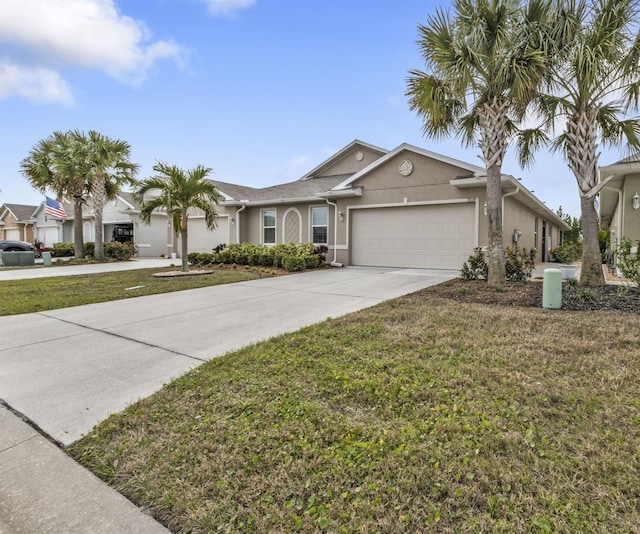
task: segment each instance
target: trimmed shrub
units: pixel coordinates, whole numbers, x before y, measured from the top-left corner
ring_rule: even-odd
[[[300,256],[285,256],[282,260],[282,264],[283,268],[289,272],[297,272],[305,270],[306,265],[305,258]]]
[[[210,265],[215,263],[215,254],[211,253],[188,253],[188,262],[193,265]]]
[[[464,263],[461,271],[461,278],[464,280],[486,280],[488,277],[488,266],[482,248],[476,247],[474,250],[474,254],[469,257],[467,262]]]
[[[515,247],[515,249],[505,248],[505,264],[506,280],[513,282],[524,282],[531,278],[535,265],[536,249],[530,249]],[[474,248],[474,254],[469,257],[468,262],[465,262],[461,270],[461,279],[466,280],[486,280],[488,277],[488,265],[483,251],[480,247]]]
[[[104,250],[105,258],[109,260],[124,261],[131,259],[134,253],[134,249],[132,244],[128,244],[116,242],[104,242]]]
[[[230,244],[224,249],[214,255],[214,262],[229,264],[233,264],[268,267],[284,267],[284,259],[292,257],[302,258],[301,259],[306,268],[317,268],[322,260],[322,247],[316,247],[311,243],[305,243],[299,244],[289,243],[279,244],[274,246],[243,244]]]
[[[553,248],[553,255],[556,261],[562,264],[570,264],[577,260],[580,256],[580,252],[576,244],[572,243],[569,243]]]
[[[59,257],[70,257],[74,256],[74,244],[66,242],[62,242],[53,244],[52,252],[54,256]]]
[[[625,237],[621,241],[616,251],[617,266],[624,278],[628,279],[635,283],[637,287],[640,287],[640,254],[638,253],[640,249],[640,240],[634,244],[631,240]]]
[[[93,258],[95,255],[95,243],[93,242],[85,242],[84,245],[84,253],[85,257]]]
[[[529,250],[525,248],[520,249],[517,245],[515,249],[505,248],[505,268],[507,280],[513,282],[525,282],[531,278],[535,265],[536,249],[533,248]]]

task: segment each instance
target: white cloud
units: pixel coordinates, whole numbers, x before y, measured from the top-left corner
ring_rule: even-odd
[[[17,53],[13,59],[10,55],[4,58],[5,63],[10,63],[19,71],[25,73],[32,72],[35,76],[33,83],[37,82],[43,71],[59,70],[66,67],[78,67],[99,70],[121,81],[134,84],[141,83],[152,66],[159,59],[168,58],[180,62],[185,52],[180,46],[170,41],[157,40],[153,42],[151,33],[143,22],[121,14],[112,0],[1,0],[0,5],[0,41],[8,44],[5,54]]]
[[[61,77],[58,73],[52,70],[43,68],[24,68],[16,65],[0,63],[0,99],[15,95],[36,103],[49,102],[55,102],[70,105],[74,102],[70,86]]]
[[[225,15],[229,15],[235,12],[252,6],[255,2],[255,0],[204,0],[209,10],[214,16]]]

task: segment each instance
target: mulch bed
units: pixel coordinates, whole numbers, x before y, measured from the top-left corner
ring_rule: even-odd
[[[536,280],[526,283],[508,283],[498,288],[488,286],[485,281],[465,281],[457,279],[421,290],[422,294],[464,302],[501,306],[542,307],[542,282]],[[640,313],[640,289],[628,286],[608,285],[601,287],[591,287],[571,286],[565,283],[562,288],[562,310],[593,311],[599,310],[626,313]]]

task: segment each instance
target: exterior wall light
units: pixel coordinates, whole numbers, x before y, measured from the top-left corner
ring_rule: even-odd
[[[483,210],[484,216],[487,216],[488,214],[488,207],[486,201],[483,206]]]
[[[632,205],[633,209],[638,210],[640,207],[640,195],[636,192],[634,196],[632,198]]]

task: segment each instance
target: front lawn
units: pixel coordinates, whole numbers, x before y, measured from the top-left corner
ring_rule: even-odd
[[[147,508],[174,532],[577,532],[584,533],[637,532],[640,521],[640,316],[603,312],[562,312],[530,308],[492,306],[441,299],[435,291],[411,295],[252,346],[209,362],[106,421],[69,449],[69,453],[136,503]]]
[[[205,275],[165,278],[156,278],[152,274],[175,270],[175,266],[162,269],[157,268],[72,276],[66,276],[4,281],[0,281],[0,316],[29,313],[121,299],[204,287],[254,279],[265,276],[273,276],[277,274],[276,270],[256,267],[250,268],[241,267],[234,269],[221,267],[215,268],[212,274]]]

